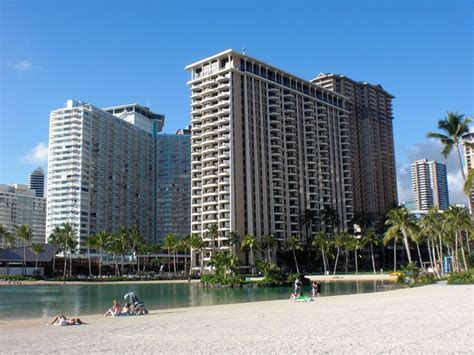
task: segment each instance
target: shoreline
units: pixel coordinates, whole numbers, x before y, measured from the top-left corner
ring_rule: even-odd
[[[21,284],[9,283],[6,281],[0,281],[0,287],[5,286],[52,286],[83,285],[126,284],[152,284],[169,283],[167,284],[199,283],[200,279],[194,279],[190,280],[184,279],[176,279],[174,280],[141,280],[119,281],[91,281],[87,280],[81,281],[51,281],[43,280],[33,281],[29,280],[23,281],[19,281]],[[324,281],[371,281],[369,280],[378,281],[395,281],[397,276],[391,276],[388,274],[364,274],[360,275],[350,274],[342,274],[340,275],[307,275],[305,276],[311,280]],[[256,277],[252,277],[251,280],[258,280],[263,278]]]
[[[474,340],[474,315],[468,310],[474,307],[474,287],[470,285],[457,285],[436,284],[426,286],[382,292],[324,297],[316,298],[314,302],[298,303],[282,300],[156,310],[145,316],[123,317],[105,317],[101,315],[79,316],[88,325],[65,327],[45,326],[45,319],[0,321],[0,342],[4,353],[47,353],[65,351],[76,353],[211,353],[287,353],[296,351],[342,353],[365,352],[420,353],[435,352],[450,353],[471,351]]]

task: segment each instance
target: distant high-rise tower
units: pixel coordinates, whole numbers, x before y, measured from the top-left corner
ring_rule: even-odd
[[[397,205],[397,191],[395,157],[394,151],[392,102],[393,96],[383,89],[381,85],[372,85],[366,82],[357,82],[343,75],[331,74],[319,74],[312,82],[330,90],[340,93],[346,96],[349,100],[346,106],[349,111],[349,127],[351,163],[353,190],[353,200],[354,212],[376,217],[383,216],[388,210]]]
[[[411,165],[411,171],[412,187],[414,195],[416,210],[426,210],[433,207],[436,207],[441,210],[447,209],[449,206],[449,200],[446,168],[445,164],[439,163],[435,161],[428,161],[425,159],[415,161]]]
[[[172,233],[182,236],[190,234],[191,228],[191,133],[190,129],[179,129],[176,134],[157,134],[156,139],[156,238],[159,243],[167,234]]]
[[[29,183],[28,188],[34,190],[37,197],[44,197],[44,172],[42,168],[38,167],[37,169],[32,172],[29,176]]]
[[[474,132],[471,132],[466,134],[462,137],[464,142],[464,143],[468,143],[470,144],[464,144],[464,153],[465,163],[466,173],[468,173],[472,170],[474,169],[474,148],[469,145],[474,143]],[[471,202],[469,206],[474,206],[474,189],[471,189],[471,192],[469,197]],[[473,217],[474,219],[474,214]]]

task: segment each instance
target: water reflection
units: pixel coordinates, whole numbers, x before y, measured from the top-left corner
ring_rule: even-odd
[[[120,284],[33,286],[10,286],[0,287],[0,319],[15,318],[49,318],[58,313],[63,313],[69,316],[74,316],[104,313],[111,305],[114,298],[122,302],[124,293],[133,291],[145,302],[149,309],[162,309],[182,307],[190,307],[232,303],[249,302],[282,299],[287,299],[292,291],[292,287],[203,289],[196,283],[186,284],[126,284]],[[327,296],[360,293],[375,292],[378,287],[388,283],[383,281],[322,281],[321,296]],[[308,285],[303,292],[310,295],[310,289]]]

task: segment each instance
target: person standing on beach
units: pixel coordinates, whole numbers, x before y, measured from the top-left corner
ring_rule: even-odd
[[[301,282],[298,277],[295,281],[294,288],[294,293],[296,297],[298,297],[302,295],[302,282]]]

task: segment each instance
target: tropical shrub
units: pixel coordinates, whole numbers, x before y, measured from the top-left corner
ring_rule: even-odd
[[[447,281],[448,279],[448,284],[474,284],[474,273],[470,271],[466,272],[454,272],[449,275]]]
[[[209,275],[203,275],[201,278],[201,284],[207,287],[235,287],[242,285],[243,281],[242,277],[238,276],[228,275],[214,274]]]
[[[283,272],[273,261],[267,262],[260,259],[257,263],[258,268],[263,275],[263,279],[260,283],[269,284],[280,284],[285,282],[285,277]]]

